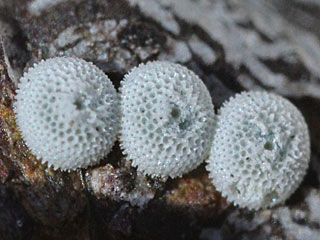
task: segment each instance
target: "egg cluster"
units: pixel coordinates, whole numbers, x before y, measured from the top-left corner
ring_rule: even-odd
[[[212,137],[214,118],[214,110],[210,95],[205,86],[198,76],[183,66],[166,62],[150,62],[133,69],[124,79],[121,86],[121,107],[122,117],[121,121],[120,142],[125,154],[132,160],[133,166],[137,166],[138,170],[150,175],[165,177],[169,176],[173,178],[188,172],[196,167],[208,156]]]
[[[36,157],[55,169],[72,170],[93,165],[110,152],[118,134],[121,147],[127,158],[140,172],[154,177],[171,178],[179,177],[195,168],[207,158],[207,169],[217,190],[230,201],[239,206],[254,209],[270,207],[283,202],[294,192],[301,182],[306,172],[310,158],[310,140],[307,126],[302,115],[296,107],[287,100],[277,95],[264,92],[244,92],[226,101],[216,117],[209,92],[204,84],[195,73],[178,64],[158,61],[142,64],[130,71],[121,83],[119,96],[108,77],[93,64],[77,58],[58,57],[41,62],[28,70],[21,79],[15,106],[18,126],[26,143]]]

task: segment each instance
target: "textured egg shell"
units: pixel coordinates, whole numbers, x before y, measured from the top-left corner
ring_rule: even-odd
[[[93,64],[77,58],[63,57],[58,57],[39,62],[28,70],[21,79],[17,92],[15,110],[18,125],[26,143],[34,155],[44,163],[54,167],[54,169],[71,170],[78,168],[83,168],[95,164],[102,158],[108,154],[114,144],[120,125],[119,98],[116,91],[109,78]]]
[[[164,177],[177,177],[194,169],[208,156],[211,142],[214,122],[214,109],[210,95],[204,84],[195,73],[180,65],[167,62],[156,61],[140,65],[129,73],[121,84],[121,109],[122,115],[120,135],[121,146],[128,158],[132,160],[132,165],[138,167],[138,170],[150,175]]]
[[[310,158],[310,140],[307,125],[301,113],[292,103],[280,96],[264,92],[243,92],[226,102],[219,112],[217,126],[207,167],[216,189],[231,202],[237,205],[251,209],[256,209],[270,207],[283,202],[295,191],[301,182],[306,172]]]

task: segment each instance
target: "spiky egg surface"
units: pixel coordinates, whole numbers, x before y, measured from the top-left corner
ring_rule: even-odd
[[[271,93],[251,91],[239,94],[227,101],[220,110],[207,168],[217,190],[231,202],[241,207],[246,207],[250,209],[256,209],[270,207],[284,202],[299,186],[306,172],[310,158],[310,142],[308,130],[305,120],[299,110],[285,98]]]
[[[121,97],[121,110],[122,114],[120,136],[120,142],[121,146],[128,158],[132,160],[132,165],[137,166],[139,171],[149,175],[166,178],[170,177],[174,178],[190,171],[198,166],[208,156],[210,147],[215,119],[214,109],[209,92],[204,84],[197,75],[185,67],[178,64],[160,61],[155,61],[140,65],[126,75],[120,89]]]
[[[42,161],[55,169],[72,170],[96,164],[102,158],[108,154],[114,144],[120,124],[119,98],[115,89],[109,78],[93,64],[78,58],[64,57],[55,57],[38,63],[28,70],[21,79],[17,92],[15,110],[18,126],[27,145],[35,156]]]

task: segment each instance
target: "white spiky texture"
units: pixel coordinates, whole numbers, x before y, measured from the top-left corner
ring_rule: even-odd
[[[210,95],[204,84],[195,73],[180,65],[167,62],[156,61],[140,65],[132,70],[125,78],[120,88],[121,94],[121,107],[122,115],[120,135],[121,146],[128,158],[132,160],[132,165],[138,167],[138,170],[146,174],[165,178],[170,177],[174,178],[190,171],[195,168],[208,156],[212,137],[214,118],[214,110]]]
[[[253,91],[238,94],[223,105],[218,115],[217,126],[207,167],[216,189],[231,202],[241,207],[252,209],[267,208],[284,202],[297,188],[301,182],[306,172],[310,157],[310,140],[307,125],[301,113],[294,105],[284,98],[274,94]]]
[[[39,62],[27,71],[21,79],[17,92],[15,110],[18,125],[25,141],[33,154],[44,163],[54,167],[54,169],[69,170],[86,167],[94,164],[109,153],[115,141],[120,125],[119,97],[109,78],[93,64],[77,58],[63,57],[58,57]]]

